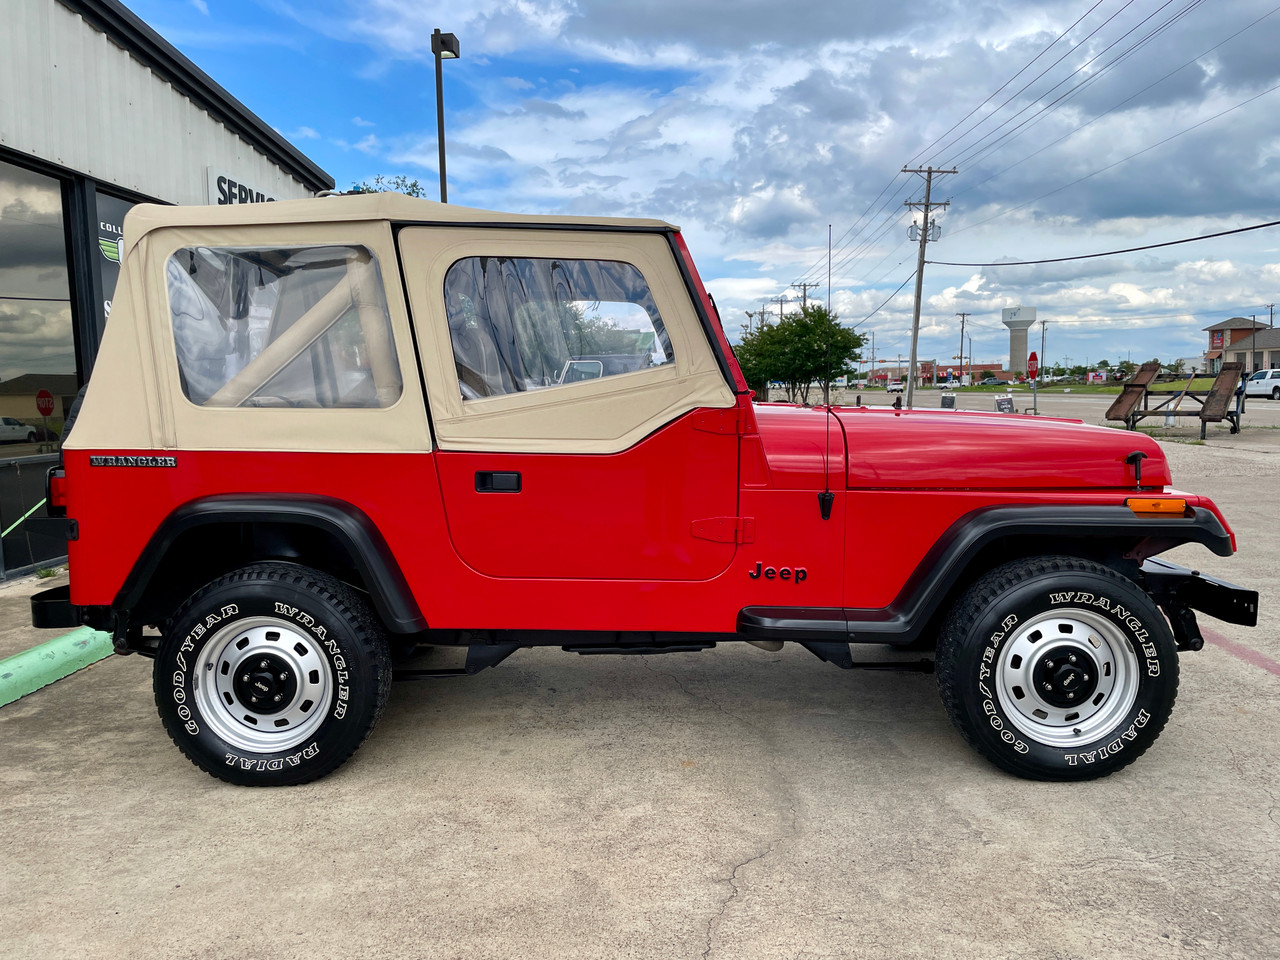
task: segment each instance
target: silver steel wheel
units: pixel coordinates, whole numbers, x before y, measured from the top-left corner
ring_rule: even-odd
[[[325,720],[334,683],[330,663],[313,637],[283,620],[267,617],[247,618],[222,628],[205,644],[194,667],[194,691],[197,708],[210,729],[221,739],[243,750],[258,753],[271,753],[292,748],[311,736]]]
[[[1038,615],[1019,627],[997,656],[995,678],[1001,701],[1011,722],[1021,733],[1043,744],[1059,747],[1090,743],[1104,737],[1120,725],[1135,703],[1139,682],[1139,660],[1118,625],[1087,609],[1064,608]]]

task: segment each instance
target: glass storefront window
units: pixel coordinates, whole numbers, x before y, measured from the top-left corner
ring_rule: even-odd
[[[58,181],[0,160],[0,414],[32,425],[39,438],[34,446],[23,442],[0,447],[0,458],[36,453],[47,429],[55,440],[76,391],[76,364],[61,186]],[[36,397],[41,390],[48,390],[54,397],[54,411],[46,420],[38,411]]]
[[[5,426],[0,442],[0,578],[5,570],[28,569],[66,554],[65,542],[50,536],[28,532],[19,521],[30,513],[41,517],[45,468],[54,460],[62,424],[77,391],[76,364],[62,189],[60,181],[0,160],[0,418]],[[36,399],[46,390],[53,398],[53,410],[47,417],[41,413]]]

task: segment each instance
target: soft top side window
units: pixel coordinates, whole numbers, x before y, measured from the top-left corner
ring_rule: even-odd
[[[362,246],[334,245],[280,248],[187,247],[176,251],[166,263],[166,277],[175,344],[183,392],[192,402],[204,406],[374,408],[391,406],[401,396],[402,384],[379,267],[373,252]]]
[[[445,276],[445,304],[460,389],[466,399],[523,392],[641,371],[675,362],[673,348],[645,278],[634,265],[617,261],[498,257],[469,257],[452,264]]]

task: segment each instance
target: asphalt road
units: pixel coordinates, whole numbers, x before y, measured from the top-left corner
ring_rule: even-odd
[[[1253,630],[1203,620],[1211,640],[1202,652],[1183,655],[1180,700],[1160,740],[1137,763],[1107,780],[1077,785],[1032,784],[1001,774],[970,751],[943,714],[931,675],[839,671],[794,648],[771,654],[737,644],[698,654],[640,658],[584,658],[555,651],[520,651],[502,666],[472,678],[397,685],[382,723],[351,763],[319,784],[284,790],[245,790],[217,783],[189,764],[165,737],[152,707],[149,661],[114,657],[0,710],[0,904],[0,958],[424,957],[429,958],[1046,958],[1261,958],[1275,955],[1280,941],[1280,540],[1277,536],[1280,403],[1239,437],[1212,431],[1207,444],[1166,443],[1177,486],[1217,498],[1239,534],[1240,553],[1229,559],[1182,547],[1171,558],[1262,591],[1263,624]],[[25,596],[45,584],[0,585],[0,657],[39,640],[25,624]],[[1090,420],[1109,398],[1060,401]]]

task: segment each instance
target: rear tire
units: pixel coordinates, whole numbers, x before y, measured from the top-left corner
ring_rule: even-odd
[[[1280,401],[1280,387],[1273,387],[1271,397],[1273,400]]]
[[[943,703],[955,726],[972,746],[1000,768],[1027,779],[1073,781],[1101,778],[1131,763],[1157,739],[1172,710],[1178,685],[1178,650],[1167,622],[1152,600],[1132,581],[1097,563],[1070,557],[1044,557],[1004,564],[976,581],[950,612],[937,648],[936,672]]]
[[[284,563],[261,563],[240,569],[201,588],[181,606],[168,623],[154,662],[154,693],[162,722],[179,749],[201,769],[227,782],[250,787],[307,783],[333,771],[350,757],[372,730],[388,700],[392,672],[386,635],[365,600],[349,586],[316,570]]]

